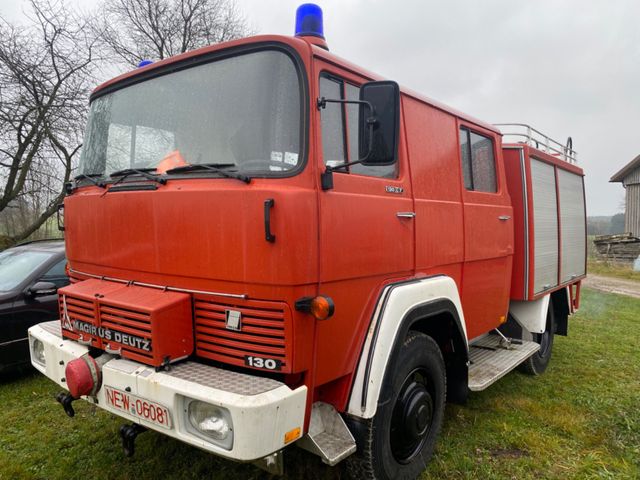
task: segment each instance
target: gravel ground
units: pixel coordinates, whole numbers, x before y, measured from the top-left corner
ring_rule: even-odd
[[[626,295],[631,297],[640,298],[640,281],[615,278],[611,277],[589,274],[585,280],[583,280],[583,285],[586,287],[605,292]]]

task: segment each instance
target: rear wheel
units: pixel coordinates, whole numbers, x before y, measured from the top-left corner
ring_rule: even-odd
[[[384,480],[389,479],[415,479],[424,470],[433,453],[436,441],[442,424],[446,392],[445,369],[444,361],[437,343],[431,338],[421,333],[411,331],[403,343],[393,364],[389,366],[384,381],[376,414],[373,419],[360,422],[355,432],[358,442],[358,452],[348,459],[348,469],[352,478]]]
[[[545,371],[550,361],[554,339],[555,325],[553,306],[550,299],[547,314],[545,330],[542,334],[533,334],[534,339],[540,346],[540,350],[524,362],[519,368],[525,373],[532,375],[540,375]]]

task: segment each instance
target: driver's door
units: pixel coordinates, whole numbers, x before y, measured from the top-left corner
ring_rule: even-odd
[[[318,364],[322,365],[317,382],[323,383],[348,372],[349,364],[337,364],[338,352],[358,353],[360,336],[356,333],[364,317],[363,306],[367,305],[369,296],[386,279],[403,277],[412,274],[414,267],[414,208],[404,142],[401,138],[397,162],[390,166],[350,166],[346,172],[334,171],[333,189],[319,192],[320,218],[320,293],[333,297],[336,307],[335,317],[318,326]],[[357,106],[327,103],[326,108],[316,112],[319,126],[318,144],[322,147],[318,167],[323,171],[326,166],[357,160],[358,155],[358,134],[359,110]],[[355,100],[359,99],[359,87],[365,80],[323,63],[317,78],[319,97]]]

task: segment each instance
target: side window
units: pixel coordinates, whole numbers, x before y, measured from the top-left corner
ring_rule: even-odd
[[[460,130],[460,142],[462,170],[465,188],[469,190],[493,193],[497,192],[496,174],[493,142],[491,138],[473,132],[463,126]]]
[[[327,103],[325,108],[321,110],[322,144],[323,148],[324,164],[330,166],[335,166],[345,163],[346,156],[345,147],[345,139],[343,110],[341,104],[333,103]],[[320,79],[320,97],[335,99],[342,98],[342,82],[332,78],[322,76]]]
[[[53,265],[40,279],[41,281],[45,281],[54,283],[58,288],[60,288],[69,284],[69,280],[67,276],[65,268],[66,266],[66,258]]]
[[[359,158],[359,104],[345,104],[327,103],[325,108],[321,112],[322,141],[325,165],[336,166],[346,162],[354,161]],[[340,79],[323,75],[320,79],[320,96],[325,98],[355,100],[359,100],[360,89],[356,86],[346,83]],[[359,164],[347,167],[350,173],[369,176],[392,178],[397,178],[397,162],[392,165],[386,166],[366,166]]]

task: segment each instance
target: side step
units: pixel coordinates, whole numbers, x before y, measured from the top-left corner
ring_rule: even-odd
[[[356,451],[356,445],[355,440],[339,413],[331,405],[321,402],[314,402],[312,409],[309,430],[308,434],[297,442],[298,446],[315,454],[321,457],[322,461],[328,465],[333,466]]]
[[[528,358],[539,350],[539,344],[531,341],[517,340],[507,344],[500,335],[489,334],[469,346],[469,355],[470,359],[468,387],[472,391],[482,391],[511,371]]]

